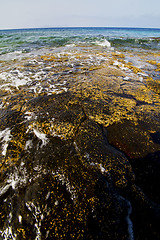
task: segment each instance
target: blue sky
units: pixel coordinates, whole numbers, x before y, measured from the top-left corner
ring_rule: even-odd
[[[160,28],[160,0],[109,0],[111,1],[105,0],[1,0],[0,5],[0,29],[18,28],[41,27],[65,27],[72,26],[70,27],[87,26],[117,27],[153,27]]]

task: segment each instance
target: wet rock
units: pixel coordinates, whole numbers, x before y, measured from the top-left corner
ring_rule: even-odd
[[[154,132],[156,133],[151,133],[151,137],[156,144],[160,144],[160,132]]]
[[[159,228],[157,224],[160,220],[160,205],[156,184],[159,180],[159,153],[160,149],[159,140],[159,109],[160,103],[159,96],[142,83],[137,81],[133,85],[133,80],[123,81],[124,72],[112,66],[105,66],[80,76],[76,75],[68,81],[68,91],[53,95],[28,93],[27,89],[20,89],[24,94],[16,93],[6,98],[3,102],[4,106],[0,116],[0,145],[1,151],[0,160],[0,202],[1,206],[0,215],[0,229],[1,239],[103,239],[115,240],[124,239],[159,239]]]
[[[159,73],[158,75],[158,80],[148,79],[147,83],[149,88],[155,92],[156,94],[160,94],[160,86]]]

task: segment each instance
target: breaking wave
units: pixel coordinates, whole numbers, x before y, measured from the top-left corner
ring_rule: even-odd
[[[64,29],[32,29],[12,30],[0,31],[0,55],[13,52],[20,51],[23,53],[31,52],[36,49],[44,48],[54,48],[66,46],[71,45],[80,45],[82,44],[87,46],[92,45],[90,46],[96,45],[108,48],[112,47],[117,48],[129,49],[133,48],[150,49],[160,49],[160,37],[159,39],[160,29],[158,32],[148,31],[144,34],[144,30],[142,31],[138,30],[138,35],[134,29],[120,29],[86,28],[78,28],[72,29],[68,28]]]

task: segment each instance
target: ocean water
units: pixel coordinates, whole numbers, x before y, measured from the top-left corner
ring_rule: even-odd
[[[127,71],[125,64],[130,63],[135,67],[140,69],[143,73],[140,80],[143,81],[142,77],[150,76],[154,79],[159,79],[159,72],[160,54],[160,29],[119,28],[50,28],[46,29],[30,29],[8,30],[0,30],[0,87],[2,91],[6,90],[12,93],[11,87],[17,89],[21,86],[30,86],[33,80],[38,81],[37,87],[30,87],[35,93],[45,91],[49,94],[58,90],[51,83],[51,90],[44,90],[40,82],[48,78],[48,82],[54,76],[56,82],[56,77],[64,74],[75,73],[81,74],[85,71],[84,68],[88,68],[88,72],[91,67],[98,66],[105,61],[113,60],[112,65]],[[66,85],[67,77],[61,85],[64,91],[67,91]],[[123,63],[119,61],[118,54],[123,54]],[[130,77],[129,75],[126,79]]]
[[[45,48],[54,48],[71,44],[82,44],[95,45],[99,42],[105,45],[105,41],[109,41],[112,47],[118,48],[129,49],[134,48],[151,49],[155,49],[160,50],[160,29],[151,29],[129,28],[50,28],[48,29],[30,29],[12,30],[0,31],[0,55],[4,55],[4,54],[18,51],[22,51],[24,53],[30,52],[36,49]]]

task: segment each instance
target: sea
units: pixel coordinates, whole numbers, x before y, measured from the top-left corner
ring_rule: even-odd
[[[160,29],[144,28],[102,28],[98,27],[82,28],[51,28],[29,29],[7,30],[0,30],[0,56],[4,55],[8,53],[15,53],[19,52],[26,53],[31,52],[34,50],[45,48],[56,48],[73,44],[77,44],[96,45],[100,44],[102,46],[111,46],[115,48],[122,49],[133,49],[137,48],[148,49],[160,50]]]
[[[151,77],[156,80],[159,79],[159,72],[160,54],[160,29],[152,28],[122,28],[88,27],[80,27],[76,28],[50,28],[28,29],[0,30],[0,90],[6,90],[12,93],[14,86],[17,90],[21,86],[30,86],[33,80],[39,81],[35,87],[31,89],[36,93],[46,92],[50,94],[54,92],[59,93],[52,85],[51,90],[46,90],[39,86],[41,81],[48,79],[55,74],[55,76],[63,74],[68,74],[72,72],[79,72],[79,74],[84,71],[84,67],[88,68],[92,66],[99,66],[103,61],[113,60],[113,65],[125,69],[124,63],[130,63],[135,67],[141,69],[144,75]],[[123,64],[119,62],[119,58],[115,59],[118,54],[123,54]],[[63,87],[65,91],[67,91],[65,83]],[[141,81],[143,80],[141,75]]]

